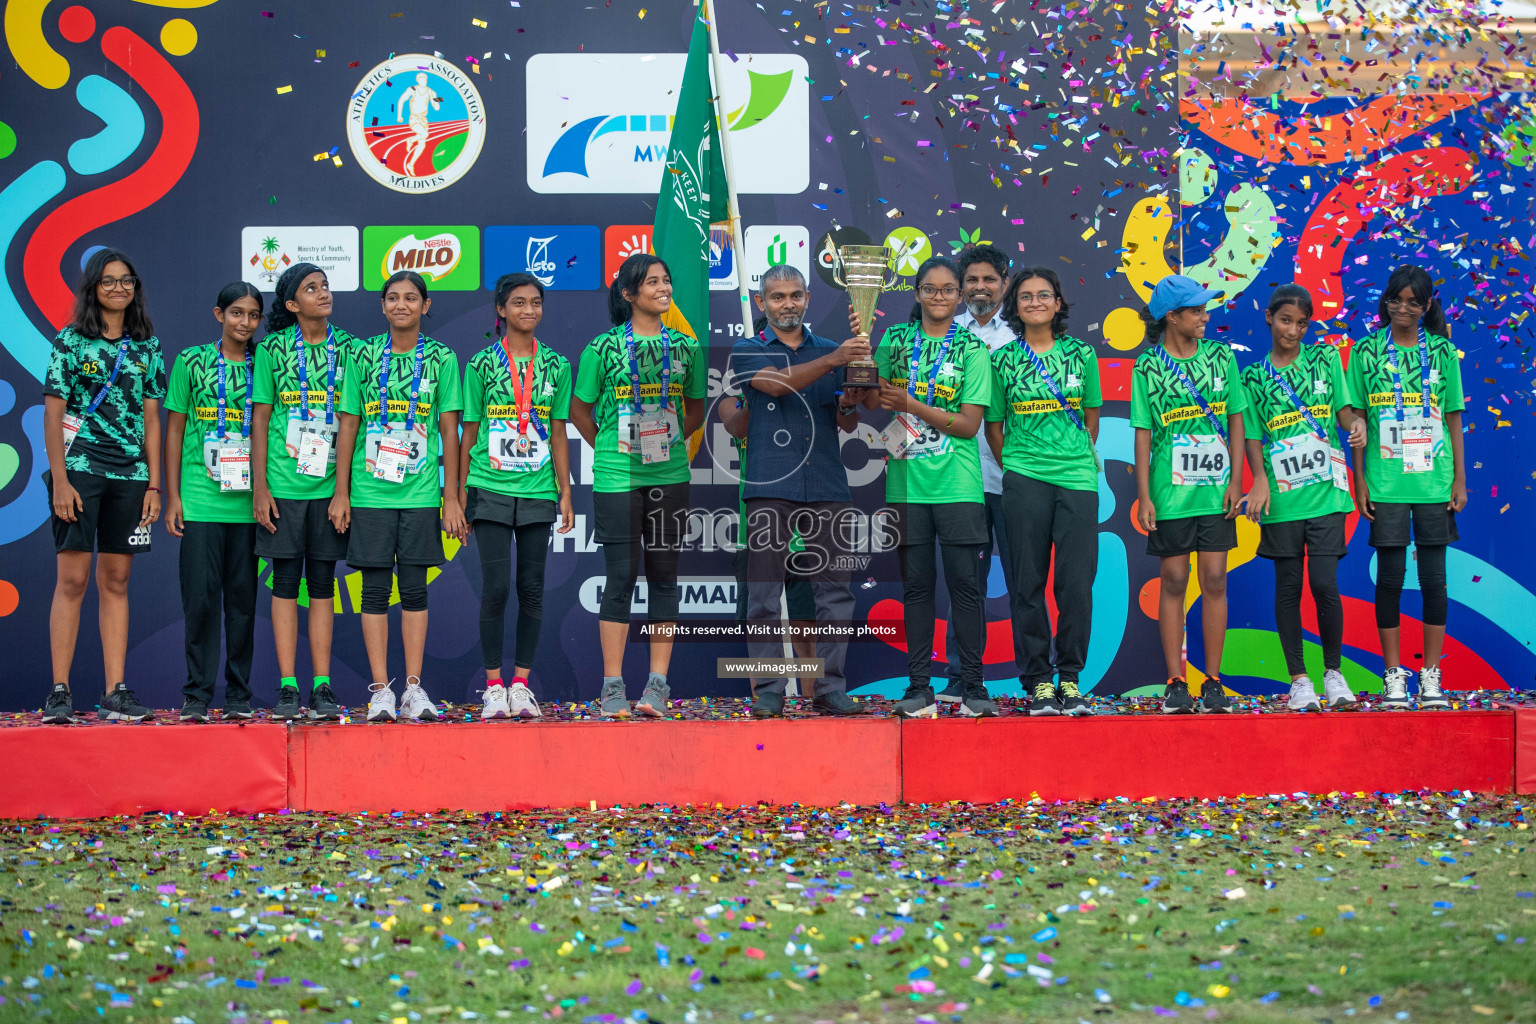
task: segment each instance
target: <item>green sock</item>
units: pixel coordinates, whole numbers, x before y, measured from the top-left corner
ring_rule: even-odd
[[[317,688],[328,685],[329,681],[329,676],[315,676],[313,679],[313,687]]]
[[[280,677],[280,688],[292,688],[297,689],[297,682],[296,677]]]

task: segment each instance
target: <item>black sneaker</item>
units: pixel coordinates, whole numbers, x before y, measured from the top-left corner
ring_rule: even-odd
[[[113,721],[127,721],[136,722],[154,719],[154,714],[152,710],[140,704],[133,692],[124,683],[120,683],[105,695],[98,709],[98,718]]]
[[[764,692],[756,695],[750,707],[750,716],[754,718],[776,718],[783,717],[785,699],[783,694],[777,693]]]
[[[1231,702],[1225,693],[1225,688],[1218,677],[1208,677],[1202,686],[1202,690],[1199,709],[1201,713],[1231,713]]]
[[[838,716],[853,716],[865,714],[866,710],[863,704],[840,690],[814,697],[812,703],[813,709],[823,714]]]
[[[1059,716],[1062,712],[1062,707],[1056,696],[1055,687],[1052,681],[1048,679],[1037,682],[1034,691],[1029,712],[1032,717]]]
[[[67,686],[57,683],[50,692],[44,706],[41,719],[44,724],[73,724],[76,720],[74,716],[71,693]]]
[[[980,718],[985,717],[998,717],[999,713],[997,704],[991,699],[985,683],[974,685],[967,690],[965,696],[957,710],[962,717]]]
[[[323,684],[312,689],[309,710],[309,718],[316,720],[332,720],[339,719],[343,711],[342,707],[336,699],[329,684]]]
[[[965,689],[958,678],[951,677],[948,681],[946,687],[936,695],[936,701],[947,703],[962,703],[965,697]]]
[[[1189,693],[1188,687],[1184,678],[1175,676],[1169,679],[1166,684],[1162,710],[1163,714],[1192,714],[1195,710],[1194,702]]]
[[[303,716],[303,711],[300,704],[298,687],[294,686],[280,686],[276,703],[273,712],[273,718],[280,720],[290,720],[297,719]]]
[[[932,688],[926,685],[909,685],[903,697],[893,705],[893,713],[900,718],[937,718],[937,706]]]
[[[191,722],[200,723],[207,722],[209,718],[209,710],[207,704],[192,698],[186,698],[178,718],[183,722]]]
[[[1058,686],[1058,699],[1064,715],[1072,716],[1091,717],[1094,713],[1088,702],[1081,693],[1076,680],[1063,679]]]
[[[248,720],[254,718],[254,712],[248,700],[231,699],[227,698],[223,709],[223,717],[234,720]]]

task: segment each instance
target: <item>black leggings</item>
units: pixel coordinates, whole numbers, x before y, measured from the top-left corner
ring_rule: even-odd
[[[335,560],[321,560],[302,557],[272,559],[272,590],[274,599],[295,600],[299,597],[301,578],[307,582],[308,596],[312,599],[330,599],[334,593]]]
[[[1400,624],[1400,600],[1406,574],[1407,547],[1385,547],[1377,549],[1378,562],[1375,595],[1376,622],[1379,629],[1397,629]],[[1448,606],[1445,545],[1428,546],[1417,545],[1417,572],[1422,598],[1424,626],[1443,626],[1447,623]]]
[[[640,568],[640,550],[644,552],[648,588],[647,592],[648,622],[673,622],[677,620],[679,607],[678,566],[681,544],[667,542],[650,547],[638,538],[626,541],[604,542],[603,549],[607,574],[599,612],[600,621],[629,623],[633,593]]]
[[[1338,556],[1309,554],[1305,561],[1310,587],[1317,611],[1319,631],[1324,655],[1324,667],[1328,670],[1340,670],[1343,629],[1343,613],[1337,580]],[[1274,611],[1288,671],[1293,676],[1304,675],[1303,632],[1301,609],[1304,559],[1298,557],[1274,559],[1276,582]]]
[[[390,603],[392,577],[397,576],[401,607],[405,611],[425,611],[427,607],[427,575],[429,566],[400,564],[395,567],[364,567],[360,569],[362,577],[361,612],[365,614],[388,614]]]
[[[961,686],[974,687],[982,685],[985,626],[981,597],[980,555],[984,544],[939,544],[950,602],[956,642],[959,648]],[[927,686],[931,676],[935,621],[935,598],[937,567],[935,540],[929,540],[897,547],[904,588],[904,622],[909,661],[910,686]]]
[[[515,541],[518,604],[514,666],[531,667],[536,651],[541,627],[547,550],[551,523],[539,523],[513,527],[487,520],[477,520],[474,525],[482,572],[482,595],[479,624],[484,663],[488,670],[502,667],[505,629],[505,611],[510,595],[512,571],[512,548]]]

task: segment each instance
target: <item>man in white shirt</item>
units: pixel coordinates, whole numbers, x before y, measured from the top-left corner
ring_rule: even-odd
[[[968,329],[994,351],[1018,340],[1003,319],[1001,305],[1008,283],[1010,260],[1002,251],[990,245],[968,247],[957,257],[962,276],[961,289],[965,308],[957,318],[957,324]],[[1002,471],[980,431],[977,440],[980,450],[988,527],[992,542],[982,549],[981,598],[984,605],[993,545],[997,548],[1010,596],[1014,589],[1002,516]],[[937,697],[939,701],[958,702],[964,697],[959,682],[958,650],[951,623],[945,649],[950,654],[949,683]]]

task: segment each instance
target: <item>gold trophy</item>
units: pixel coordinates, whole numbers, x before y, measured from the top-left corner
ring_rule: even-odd
[[[895,274],[886,279],[892,252],[886,245],[844,245],[839,247],[833,273],[834,280],[847,291],[852,308],[858,319],[862,336],[867,338],[873,323],[875,309],[881,292],[895,283]],[[845,387],[878,387],[878,370],[872,358],[848,363],[845,369]]]

